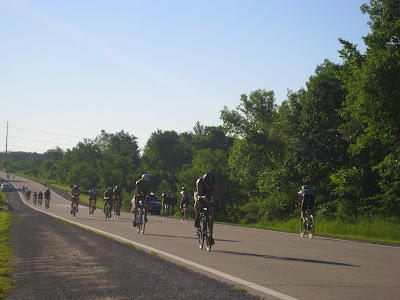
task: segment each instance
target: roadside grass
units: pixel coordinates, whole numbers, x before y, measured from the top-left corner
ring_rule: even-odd
[[[369,221],[368,218],[360,217],[359,219],[346,221],[321,219],[315,218],[315,235],[349,239],[356,240],[373,242],[395,244],[400,245],[400,223],[390,219],[377,218],[377,217]],[[299,219],[294,218],[284,221],[277,221],[265,223],[259,223],[254,226],[258,228],[289,232],[299,232]]]
[[[11,225],[11,219],[12,215],[8,211],[7,206],[3,206],[3,210],[0,211],[0,267],[0,299],[6,299],[7,294],[11,292],[16,282],[10,278],[13,271],[12,264],[12,257],[13,253],[10,241],[11,240],[11,236],[8,231],[8,230]],[[3,200],[6,199],[5,193],[1,192]]]

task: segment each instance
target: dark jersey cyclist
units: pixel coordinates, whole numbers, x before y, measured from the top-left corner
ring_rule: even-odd
[[[301,216],[303,219],[303,215],[307,210],[308,208],[308,214],[312,215],[312,210],[314,206],[315,202],[315,195],[314,190],[310,189],[308,185],[304,185],[298,193],[298,205],[301,206]]]
[[[197,197],[195,200],[195,204],[194,206],[196,218],[195,219],[195,227],[200,228],[200,212],[202,207],[201,203],[204,201],[209,204],[208,209],[209,214],[210,218],[210,230],[211,244],[214,244],[213,235],[214,212],[214,208],[217,202],[218,198],[218,185],[214,174],[210,173],[206,173],[203,177],[199,178],[196,183],[197,193]]]
[[[71,190],[71,215],[73,212],[73,208],[74,202],[76,205],[76,210],[78,213],[78,206],[79,202],[80,190],[78,185],[74,185],[74,186]]]
[[[114,190],[113,189],[114,209],[114,214],[116,211],[116,207],[118,202],[119,208],[120,210],[121,208],[123,197],[123,195],[122,190],[120,186],[116,186]]]
[[[143,174],[141,179],[139,179],[136,183],[136,190],[134,200],[134,217],[133,226],[137,227],[136,226],[137,222],[137,214],[139,205],[139,201],[145,199],[145,222],[147,222],[147,215],[149,207],[149,203],[150,195],[152,191],[152,184],[150,180],[150,175],[146,174]]]
[[[97,201],[97,191],[94,187],[90,190],[89,191],[89,214],[91,210],[91,208],[94,204],[94,210],[96,209]]]
[[[104,206],[103,210],[105,214],[106,212],[106,207],[108,203],[110,203],[110,207],[114,206],[113,205],[113,191],[112,187],[108,187],[106,191],[104,193],[104,198],[103,196],[104,202]],[[111,211],[109,211],[110,217],[111,215]]]
[[[181,202],[180,207],[182,211],[185,204],[187,208],[189,205],[189,193],[185,187],[182,187],[180,194],[181,198]]]

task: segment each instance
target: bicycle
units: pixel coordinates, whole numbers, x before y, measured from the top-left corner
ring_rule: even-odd
[[[182,208],[182,222],[183,222],[187,223],[188,219],[189,209],[187,204],[184,204]]]
[[[48,209],[49,207],[50,197],[46,197],[45,200],[45,208]]]
[[[120,206],[122,199],[120,200],[117,198],[115,198],[114,201],[115,206],[114,213],[114,217],[117,219],[119,219],[120,213]]]
[[[37,198],[35,197],[33,197],[33,202],[35,206],[37,202]]]
[[[106,202],[105,205],[104,212],[106,217],[106,221],[107,221],[111,218],[112,204],[112,199],[110,198],[106,198],[105,201]]]
[[[207,251],[210,251],[212,246],[211,239],[211,232],[209,231],[210,225],[210,218],[208,208],[209,204],[203,201],[200,204],[202,205],[201,214],[201,219],[200,228],[197,229],[196,234],[197,235],[200,249],[203,249],[204,245],[204,242],[206,242]]]
[[[146,222],[145,223],[146,216],[145,205],[146,207],[145,200],[143,199],[139,201],[138,213],[138,217],[136,221],[137,227],[137,233],[139,233],[144,234]]]
[[[168,219],[170,205],[167,203],[165,205],[164,203],[164,208],[163,219]]]
[[[96,208],[94,204],[94,200],[89,198],[89,214],[92,214],[93,217],[94,213],[94,212]]]
[[[303,217],[300,218],[300,234],[303,238],[307,231],[308,231],[309,238],[311,238],[314,236],[315,228],[315,221],[313,215],[309,214],[309,208],[308,206],[305,212],[303,212]]]
[[[77,205],[77,201],[78,201],[75,195],[74,197],[73,195],[72,200],[72,204],[73,202],[72,206],[71,213],[73,216],[74,219],[76,216],[76,214],[78,210]]]
[[[42,203],[42,199],[44,198],[40,197],[38,199],[38,206],[41,207]]]

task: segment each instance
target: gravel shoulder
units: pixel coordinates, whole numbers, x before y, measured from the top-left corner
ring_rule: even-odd
[[[12,235],[12,242],[14,253],[14,272],[12,277],[17,281],[16,287],[7,299],[163,299],[258,299],[250,294],[238,290],[233,286],[218,281],[121,243],[86,230],[66,223],[31,209],[22,203],[17,192],[13,191],[9,195],[9,200],[13,208],[14,224],[10,231]]]

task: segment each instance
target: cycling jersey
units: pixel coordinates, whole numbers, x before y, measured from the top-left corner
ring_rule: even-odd
[[[313,190],[311,189],[304,189],[300,191],[300,197],[303,199],[302,208],[304,211],[308,206],[311,210],[313,208],[315,201],[315,194]]]
[[[140,196],[140,197],[144,197],[150,194],[152,190],[152,186],[151,182],[147,181],[147,182],[141,179],[139,179],[136,183],[136,194]]]

